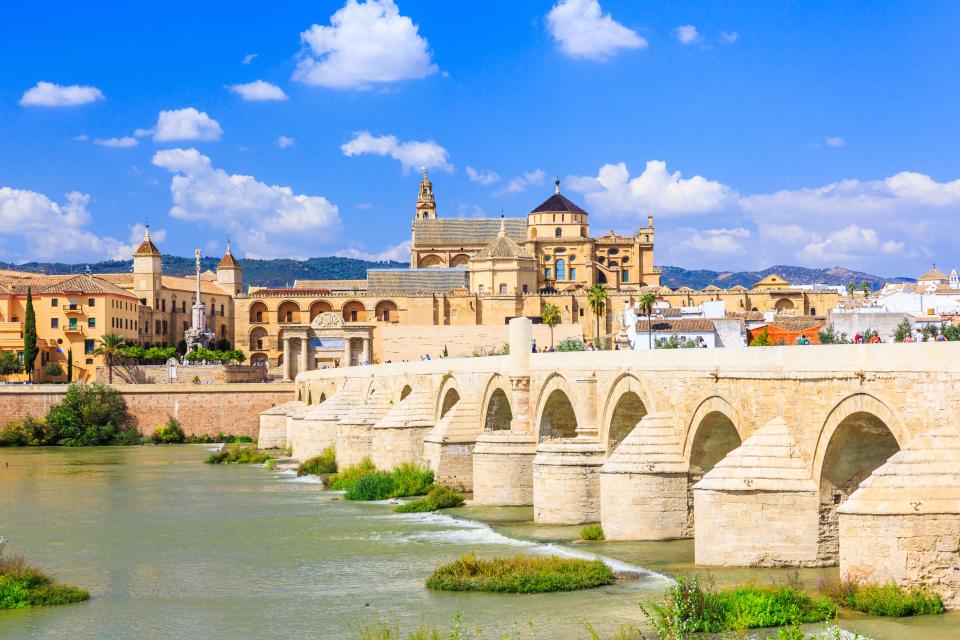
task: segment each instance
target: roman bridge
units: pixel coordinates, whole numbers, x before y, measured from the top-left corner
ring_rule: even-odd
[[[960,445],[955,412],[960,403],[960,343],[930,343],[531,354],[530,321],[520,319],[510,322],[510,355],[318,370],[297,375],[295,399],[261,414],[261,446],[288,446],[302,460],[333,444],[341,467],[368,457],[384,470],[409,461],[430,465],[440,482],[472,493],[475,505],[533,505],[535,522],[572,524],[600,521],[609,540],[657,540],[694,537],[697,564],[768,566],[822,566],[840,563],[842,572],[935,586],[950,606],[960,606]]]

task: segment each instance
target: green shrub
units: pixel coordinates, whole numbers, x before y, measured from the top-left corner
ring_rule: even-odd
[[[122,396],[116,389],[99,383],[87,384],[74,383],[70,385],[63,401],[51,407],[46,418],[47,425],[56,433],[57,443],[66,446],[89,446],[119,444],[138,444],[141,439],[139,433],[127,424],[128,416]]]
[[[45,379],[59,377],[64,375],[64,371],[60,363],[56,361],[50,361],[43,367],[42,372]]]
[[[360,478],[371,473],[375,473],[376,469],[372,462],[369,458],[363,458],[360,463],[348,467],[332,475],[325,478],[324,483],[327,488],[335,490],[341,490],[348,491],[355,485]]]
[[[464,505],[464,499],[460,494],[453,490],[443,486],[438,485],[433,487],[426,496],[402,505],[397,506],[394,511],[398,513],[407,513],[430,512],[445,508],[452,508]]]
[[[361,501],[366,501],[383,500],[391,497],[395,489],[395,482],[391,474],[383,472],[374,472],[362,476],[358,480],[346,493],[344,497],[348,500]]]
[[[347,491],[345,498],[349,500],[377,500],[427,494],[433,486],[433,471],[413,464],[400,464],[392,473],[378,471],[369,458],[364,458],[359,464],[351,466],[335,474],[327,476],[324,480],[326,488]]]
[[[157,428],[151,436],[151,441],[155,444],[179,444],[184,442],[186,438],[185,434],[178,421],[174,417],[170,416],[164,425]]]
[[[905,589],[893,582],[882,584],[864,582],[856,578],[826,580],[820,584],[821,590],[834,602],[839,606],[876,616],[899,617],[922,615],[939,614],[944,612],[944,605],[939,595],[923,587],[914,587]]]
[[[583,540],[595,541],[600,540],[604,540],[604,535],[602,527],[600,524],[590,524],[581,529],[580,535]]]
[[[404,463],[397,466],[391,473],[394,486],[392,493],[388,497],[395,498],[422,495],[426,494],[433,488],[434,472],[428,468],[419,466],[413,463]]]
[[[5,556],[0,545],[0,610],[67,604],[89,599],[89,593],[82,589],[57,583],[54,579],[36,567],[30,566],[19,556]]]
[[[242,447],[238,445],[225,445],[220,451],[212,453],[205,461],[210,464],[235,463],[238,464],[262,464],[271,459],[270,455],[266,453],[258,451],[253,447]]]
[[[7,423],[0,431],[0,447],[7,446],[45,446],[57,444],[57,434],[47,423],[44,418],[34,418],[29,416],[21,420],[14,420]]]
[[[586,351],[586,346],[582,340],[575,338],[568,338],[563,340],[556,346],[555,351],[562,352]]]
[[[337,472],[337,466],[334,447],[331,445],[322,451],[320,455],[307,459],[298,466],[297,471],[297,476],[327,474]]]
[[[516,593],[533,593],[580,590],[610,584],[614,581],[613,571],[601,560],[589,560],[549,557],[518,556],[510,558],[479,559],[473,554],[465,554],[455,561],[440,567],[426,580],[428,589],[454,591],[478,591]]]

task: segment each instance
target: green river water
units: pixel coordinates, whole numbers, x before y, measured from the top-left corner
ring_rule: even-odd
[[[519,627],[524,638],[577,639],[585,637],[583,623],[589,621],[602,630],[643,622],[637,603],[657,597],[666,585],[664,576],[692,570],[693,543],[573,543],[579,528],[532,526],[530,509],[462,508],[445,515],[392,514],[389,504],[348,502],[315,484],[257,467],[206,465],[204,446],[0,450],[0,535],[9,538],[8,551],[22,554],[66,582],[90,589],[93,599],[83,604],[32,610],[0,611],[0,639],[85,639],[92,638],[193,640],[355,638],[358,627],[384,620],[408,629],[420,623],[448,626],[459,613],[470,630],[482,627],[485,638]],[[527,553],[603,555],[618,569],[639,571],[638,578],[595,590],[562,594],[525,595],[436,593],[425,590],[424,579],[434,567],[470,550],[480,555]],[[842,623],[881,640],[900,638],[960,639],[960,615],[951,614],[903,621],[846,618]],[[718,584],[785,578],[786,571],[736,569],[709,573]],[[803,580],[814,584],[822,571],[802,571]]]

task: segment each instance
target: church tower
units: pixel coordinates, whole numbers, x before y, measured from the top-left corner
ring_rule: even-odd
[[[234,296],[242,292],[242,269],[239,264],[232,255],[231,246],[228,239],[225,254],[216,266],[216,283]]]
[[[420,189],[418,199],[416,205],[416,219],[420,220],[427,219],[437,219],[435,198],[433,192],[432,183],[429,179],[427,170],[424,168],[424,176],[420,183]]]
[[[150,238],[149,225],[146,225],[144,239],[133,255],[134,290],[135,294],[146,306],[154,306],[162,286],[162,256],[159,250]]]

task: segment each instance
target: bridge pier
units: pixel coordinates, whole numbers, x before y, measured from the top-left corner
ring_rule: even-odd
[[[874,472],[839,508],[839,555],[841,575],[883,583],[891,580],[903,587],[926,586],[938,592],[947,608],[960,608],[960,460],[960,437],[954,429],[946,428],[918,436]]]
[[[825,564],[819,553],[819,491],[809,476],[809,467],[788,426],[781,418],[775,418],[759,429],[738,448],[723,459],[694,486],[695,524],[695,560],[697,564],[736,566],[821,566]]]
[[[600,472],[600,490],[601,520],[606,540],[665,540],[692,536],[691,506],[688,500],[688,466],[683,457],[682,447],[669,414],[659,413],[645,416],[615,450],[603,465]]]
[[[424,447],[424,438],[434,426],[433,415],[434,408],[429,393],[419,388],[403,398],[380,420],[373,427],[371,459],[378,469],[391,470],[401,463],[425,464]]]
[[[473,504],[496,506],[525,506],[533,503],[533,477],[534,461],[537,451],[537,442],[531,434],[508,431],[493,431],[482,434],[477,440],[473,453]]]
[[[257,440],[259,448],[267,449],[274,448],[283,448],[287,446],[287,416],[297,408],[301,407],[305,409],[307,405],[299,401],[292,401],[277,405],[260,413],[259,420],[259,428]]]
[[[292,456],[301,461],[319,454],[328,447],[336,445],[337,435],[337,422],[347,412],[353,410],[363,402],[363,381],[348,379],[340,390],[325,401],[317,405],[311,405],[301,420],[294,420],[291,424]],[[347,466],[343,463],[340,451],[336,451],[336,455],[338,466]]]
[[[600,521],[600,471],[606,453],[604,447],[598,440],[583,438],[546,440],[538,446],[533,465],[533,488],[534,522],[546,524],[582,524]]]
[[[371,394],[364,405],[344,414],[338,421],[336,425],[336,440],[335,445],[338,467],[346,467],[360,463],[363,459],[372,457],[374,425],[389,412],[391,407],[390,400],[387,394],[378,390]]]

